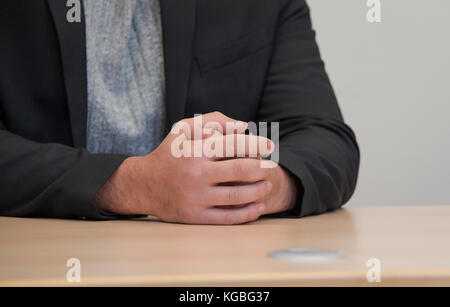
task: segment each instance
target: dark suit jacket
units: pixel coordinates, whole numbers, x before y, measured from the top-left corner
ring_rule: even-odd
[[[166,70],[168,128],[179,119],[218,110],[233,118],[248,121],[280,122],[280,164],[300,179],[304,190],[298,208],[285,216],[302,216],[319,213],[340,207],[351,197],[356,184],[359,161],[359,152],[353,132],[344,123],[315,41],[315,34],[311,27],[309,10],[304,0],[161,0]],[[81,23],[69,23],[66,18],[67,11],[66,0],[2,0],[0,6],[0,214],[7,216],[105,219],[109,218],[99,213],[92,201],[94,195],[126,157],[112,154],[91,154],[85,149],[87,96],[86,55],[84,17]]]

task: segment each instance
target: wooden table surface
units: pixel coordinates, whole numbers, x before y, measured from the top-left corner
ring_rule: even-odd
[[[68,258],[78,258],[81,263],[81,283],[76,285],[89,286],[206,286],[278,286],[323,285],[389,286],[396,285],[450,285],[450,206],[432,207],[394,207],[365,207],[345,209],[323,215],[299,219],[265,219],[249,224],[237,226],[197,226],[168,224],[153,220],[99,222],[35,219],[0,218],[0,286],[70,286],[66,279]],[[338,251],[343,254],[343,258],[326,262],[307,262],[272,259],[267,256],[270,252],[290,248],[312,248]],[[367,261],[371,258],[379,258],[381,265],[381,284],[372,284],[367,281]]]

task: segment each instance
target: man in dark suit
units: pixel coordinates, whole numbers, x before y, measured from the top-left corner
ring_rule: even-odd
[[[353,132],[344,122],[318,50],[307,4],[302,0],[140,0],[120,1],[13,0],[1,2],[0,11],[0,216],[108,219],[140,215],[154,215],[165,221],[200,224],[237,224],[255,220],[261,216],[299,217],[339,208],[349,200],[355,188],[359,163],[359,152]],[[279,122],[279,166],[269,169],[260,168],[259,160],[233,154],[226,159],[174,157],[170,150],[175,136],[168,133],[173,124],[182,120],[192,127],[194,114],[205,114],[204,119],[221,124],[244,122]],[[237,135],[233,138],[236,143],[253,138],[260,142],[266,140],[262,137]],[[216,135],[209,137],[222,138],[226,144],[226,136]]]

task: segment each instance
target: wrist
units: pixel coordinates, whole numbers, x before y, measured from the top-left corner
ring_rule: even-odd
[[[288,171],[283,168],[282,169],[285,175],[286,186],[287,188],[286,197],[284,202],[286,207],[284,211],[290,211],[294,209],[298,203],[299,199],[299,186],[300,184],[298,178],[297,178],[292,174]]]
[[[138,208],[138,197],[137,193],[132,193],[136,190],[135,181],[140,157],[130,157],[125,160],[108,180],[97,192],[94,198],[94,202],[100,210],[110,213],[122,215],[138,215],[143,214]]]
[[[273,190],[274,194],[269,197],[269,208],[272,208],[266,213],[273,214],[285,212],[288,212],[294,209],[298,202],[298,196],[299,192],[297,183],[298,179],[288,171],[279,165],[274,171],[271,180],[275,187]]]

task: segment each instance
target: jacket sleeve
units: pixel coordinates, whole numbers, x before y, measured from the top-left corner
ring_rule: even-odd
[[[103,185],[119,166],[126,157],[118,155],[97,155],[91,154],[84,149],[77,149],[57,144],[42,144],[33,142],[13,134],[6,130],[4,125],[0,120],[0,216],[21,217],[78,218],[84,218],[100,220],[114,218],[114,216],[100,213],[92,201],[96,192]]]
[[[356,185],[359,165],[359,152],[354,133],[344,122],[315,40],[315,34],[311,25],[309,9],[304,0],[280,0],[281,8],[272,59],[267,75],[265,90],[261,101],[258,118],[261,122],[280,122],[279,163],[299,179],[301,196],[297,207],[291,212],[286,212],[276,216],[287,217],[299,217],[320,213],[338,208],[347,202],[353,193]]]

